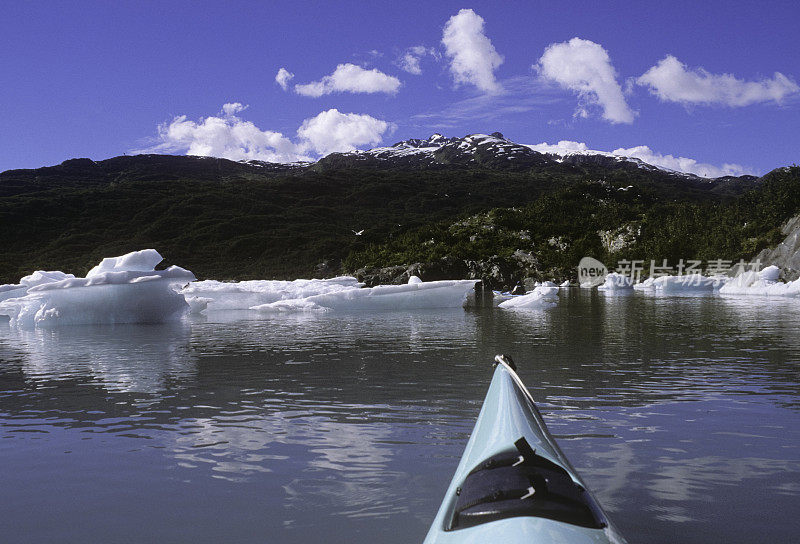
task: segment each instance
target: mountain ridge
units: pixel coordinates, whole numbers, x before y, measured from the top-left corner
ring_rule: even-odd
[[[522,169],[563,164],[578,166],[590,164],[608,168],[640,168],[653,171],[657,170],[690,179],[711,181],[718,178],[708,178],[651,164],[638,158],[590,149],[561,142],[555,145],[542,144],[534,145],[516,143],[506,138],[499,131],[489,134],[475,133],[460,137],[446,137],[437,132],[425,140],[416,138],[400,141],[390,146],[361,150],[331,153],[311,164],[339,167],[365,166],[381,168],[405,167],[428,168],[443,165],[478,166],[505,169]],[[756,176],[723,176],[728,177],[756,178]]]
[[[202,278],[230,279],[289,278],[351,273],[363,268],[429,262],[423,280],[446,274],[490,274],[498,267],[507,269],[502,282],[521,274],[567,274],[577,251],[604,259],[609,255],[598,232],[611,233],[625,225],[642,225],[642,242],[658,248],[669,242],[680,249],[699,217],[718,217],[728,222],[715,243],[733,257],[753,255],[773,242],[783,221],[799,211],[794,199],[797,168],[778,169],[760,179],[751,176],[708,179],[682,175],[607,156],[577,154],[576,160],[558,160],[495,135],[407,140],[385,148],[329,156],[315,163],[288,164],[239,162],[219,158],[163,155],[121,156],[103,160],[71,159],[55,166],[0,172],[0,282],[13,282],[36,269],[57,269],[80,274],[101,258],[149,247],[158,249],[169,263],[184,266]],[[771,178],[788,179],[772,199],[777,203],[773,214],[765,204],[742,206],[749,194],[768,194]],[[514,268],[514,254],[536,263],[536,268]],[[497,232],[497,236],[476,236],[460,225],[465,221],[482,232]],[[754,213],[749,208],[760,210],[759,221],[738,221]],[[397,153],[416,158],[393,161]],[[664,244],[652,242],[662,236]]]
[[[58,176],[69,177],[69,172],[96,166],[114,170],[131,162],[134,157],[147,158],[152,166],[181,169],[182,173],[205,174],[212,167],[230,174],[245,175],[245,170],[237,169],[231,165],[224,166],[226,161],[257,169],[252,174],[281,174],[347,168],[368,168],[387,169],[400,168],[421,169],[444,168],[485,168],[497,170],[523,171],[535,168],[555,168],[559,166],[594,167],[614,169],[642,169],[661,172],[689,180],[713,182],[717,180],[729,181],[733,179],[752,181],[759,177],[748,175],[711,178],[654,165],[637,158],[575,146],[573,142],[560,142],[554,145],[544,144],[520,144],[507,139],[499,131],[489,134],[475,133],[460,137],[446,137],[437,132],[425,139],[414,138],[397,142],[393,145],[343,152],[333,152],[313,162],[271,162],[258,160],[236,161],[219,157],[150,154],[119,156],[96,161],[88,158],[76,158],[65,160],[61,164],[31,169],[12,169],[0,173],[0,191],[8,190],[8,179],[35,170],[38,177],[45,178],[59,168]],[[204,167],[192,169],[186,162],[182,166],[178,157],[190,157]]]

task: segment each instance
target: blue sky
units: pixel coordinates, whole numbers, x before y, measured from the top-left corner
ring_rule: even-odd
[[[721,171],[763,173],[775,167],[800,162],[800,52],[796,35],[800,9],[796,2],[676,2],[664,3],[636,2],[294,2],[68,2],[8,3],[0,20],[0,170],[51,165],[76,156],[100,159],[143,150],[176,153],[203,151],[232,158],[314,158],[332,150],[371,146],[439,132],[449,135],[499,131],[519,143],[585,142],[588,148],[609,151],[621,148],[660,157],[692,159]],[[293,74],[284,91],[275,78],[280,67]],[[401,61],[407,52],[420,60],[417,68]],[[449,24],[451,38],[443,44],[443,31]]]

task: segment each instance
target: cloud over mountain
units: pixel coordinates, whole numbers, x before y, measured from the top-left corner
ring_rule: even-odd
[[[727,163],[719,166],[699,162],[695,159],[684,157],[676,157],[670,154],[661,154],[652,150],[647,146],[637,146],[630,148],[619,148],[612,151],[613,155],[637,158],[649,164],[680,172],[691,173],[702,177],[713,178],[724,176],[739,176],[747,174],[754,174],[754,172],[740,165]]]
[[[741,107],[764,102],[780,102],[785,98],[800,91],[796,83],[780,72],[775,72],[772,79],[764,78],[757,81],[747,81],[737,78],[731,74],[713,74],[702,68],[690,69],[673,55],[668,55],[635,80],[637,84],[647,87],[651,93],[663,101],[691,104],[721,105],[731,107]]]
[[[567,42],[550,44],[547,48],[535,67],[542,78],[556,82],[562,87],[578,94],[579,104],[576,114],[581,117],[589,117],[591,106],[599,106],[602,110],[602,118],[612,123],[632,123],[636,114],[628,105],[616,77],[616,73],[606,49],[594,42],[575,37]]]
[[[470,84],[485,92],[496,92],[500,90],[500,86],[496,81],[494,72],[503,62],[503,57],[498,54],[490,40],[484,33],[484,19],[470,9],[461,9],[458,14],[451,17],[444,26],[442,41],[445,47],[445,51],[450,60],[450,70],[456,84]]]
[[[304,84],[295,84],[295,92],[301,95],[311,97],[318,97],[329,94],[345,92],[354,93],[377,93],[396,94],[402,84],[398,78],[386,74],[374,68],[369,70],[350,63],[338,65],[332,74],[325,76],[319,80]]]
[[[258,160],[272,162],[310,161],[321,155],[339,151],[351,151],[362,145],[373,145],[380,142],[384,134],[393,128],[392,124],[364,114],[342,113],[335,109],[324,111],[313,117],[304,120],[297,132],[297,139],[293,140],[278,132],[260,129],[250,121],[246,121],[235,115],[247,108],[240,103],[226,103],[218,115],[202,118],[198,121],[189,120],[186,115],[177,116],[170,122],[159,125],[157,138],[152,146],[134,151],[134,153],[179,153],[189,155],[221,157],[233,160]]]
[[[392,124],[364,114],[342,113],[335,109],[329,109],[312,118],[304,120],[297,133],[301,140],[316,153],[323,155],[333,152],[351,151],[362,145],[374,145],[380,142],[384,133],[394,128]]]
[[[634,158],[660,168],[711,178],[715,178],[723,176],[738,176],[756,173],[738,164],[724,164],[720,166],[699,162],[695,159],[659,153],[644,145],[627,148],[617,148],[610,152],[592,150],[583,142],[563,140],[555,144],[542,143],[528,146],[532,149],[541,153],[546,153],[563,156],[576,155],[599,155]]]

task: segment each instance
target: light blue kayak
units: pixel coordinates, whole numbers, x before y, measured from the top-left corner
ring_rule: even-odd
[[[613,527],[551,436],[530,394],[518,376],[510,359],[497,355],[495,372],[478,419],[445,497],[425,540],[425,544],[552,544],[625,543],[624,539]]]

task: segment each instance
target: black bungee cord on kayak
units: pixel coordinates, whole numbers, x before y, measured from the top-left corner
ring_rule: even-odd
[[[459,529],[509,517],[524,516],[542,517],[589,528],[602,528],[606,526],[603,516],[587,491],[574,481],[563,467],[537,454],[523,436],[514,443],[515,449],[492,456],[473,469],[467,476],[457,491],[457,498],[450,529]]]
[[[508,450],[485,459],[471,470],[456,491],[456,501],[448,529],[453,530],[470,527],[501,519],[522,516],[540,517],[589,528],[600,529],[607,526],[604,515],[591,496],[580,484],[576,483],[565,468],[538,454],[524,436],[516,440]],[[516,366],[510,357],[498,354],[494,367],[501,363],[507,366],[516,373]],[[528,392],[524,391],[525,396],[533,403]]]

